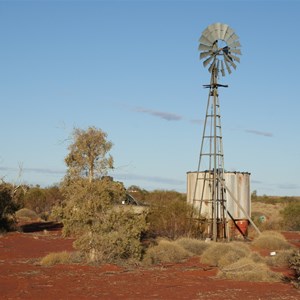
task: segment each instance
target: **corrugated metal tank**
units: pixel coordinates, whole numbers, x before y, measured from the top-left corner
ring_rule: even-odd
[[[225,184],[229,190],[232,195],[226,192],[226,203],[227,209],[234,219],[237,220],[248,219],[248,216],[251,216],[251,205],[250,182],[250,173],[246,172],[224,172],[224,176]],[[187,172],[187,202],[193,205],[193,200],[210,199],[210,193],[208,184],[206,183],[205,187],[203,190],[204,177],[208,178],[209,174],[208,172],[199,172],[197,187],[195,194],[195,186],[197,179],[197,172]],[[206,217],[211,215],[211,205],[208,203],[202,202],[202,215]],[[244,212],[242,212],[238,205],[234,199],[238,202],[240,206],[244,209],[247,214],[246,216]],[[200,206],[200,201],[196,201],[194,205],[198,209]]]

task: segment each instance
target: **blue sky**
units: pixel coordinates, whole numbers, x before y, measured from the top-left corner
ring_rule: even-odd
[[[115,169],[112,175],[127,186],[137,185],[148,190],[159,189],[186,191],[186,172],[196,170],[197,166],[208,90],[201,85],[209,83],[210,75],[199,60],[198,40],[203,30],[209,25],[216,22],[226,23],[239,34],[243,55],[237,69],[231,75],[221,79],[221,83],[228,84],[229,88],[220,90],[220,95],[225,161],[225,169],[229,171],[243,171],[251,173],[251,190],[257,190],[258,194],[300,196],[299,82],[300,66],[299,50],[300,46],[300,1],[130,1],[2,1],[0,3],[0,101],[1,105],[0,132],[0,176],[7,181],[18,181],[19,164],[23,167],[22,182],[47,186],[60,182],[65,172],[64,158],[68,152],[69,138],[74,127],[84,128],[95,126],[105,131],[114,145],[111,153],[115,160]]]

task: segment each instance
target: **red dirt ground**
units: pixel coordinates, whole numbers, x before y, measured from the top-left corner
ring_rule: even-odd
[[[40,258],[51,252],[68,251],[72,250],[72,239],[61,238],[60,229],[48,223],[48,230],[43,232],[43,227],[39,227],[40,231],[34,232],[34,227],[24,227],[25,233],[11,233],[0,236],[0,299],[131,299],[254,299],[300,299],[300,291],[294,288],[291,283],[259,283],[222,280],[215,277],[217,269],[200,263],[197,256],[183,263],[161,265],[151,268],[126,268],[113,265],[96,266],[78,265],[58,265],[51,267],[44,267],[38,264]],[[300,233],[285,233],[285,236],[295,244],[300,245]]]

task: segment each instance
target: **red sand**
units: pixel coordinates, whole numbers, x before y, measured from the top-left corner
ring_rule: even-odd
[[[222,280],[216,278],[217,269],[200,263],[197,256],[183,263],[162,265],[151,268],[125,268],[113,265],[96,266],[74,265],[58,265],[51,267],[42,267],[38,262],[40,258],[51,252],[67,250],[72,250],[72,239],[62,238],[58,230],[27,233],[11,233],[0,236],[0,299],[129,299],[244,299],[300,299],[300,291],[294,288],[291,283],[259,283]],[[285,236],[294,243],[299,245],[300,233],[286,233]]]

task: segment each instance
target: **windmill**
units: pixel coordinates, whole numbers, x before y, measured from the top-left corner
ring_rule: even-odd
[[[240,61],[241,50],[240,49],[241,45],[238,37],[228,25],[219,23],[215,23],[207,27],[203,32],[199,40],[200,59],[203,60],[203,66],[208,68],[208,70],[211,75],[210,84],[203,86],[209,89],[205,120],[202,139],[196,180],[193,195],[193,206],[198,208],[198,219],[204,229],[206,236],[214,240],[227,238],[228,234],[228,228],[227,215],[231,216],[226,207],[226,192],[224,176],[224,159],[219,96],[219,88],[229,86],[217,83],[221,74],[224,77],[226,73],[231,74],[232,70],[237,68],[236,63]],[[197,186],[199,183],[201,187],[201,192]]]

